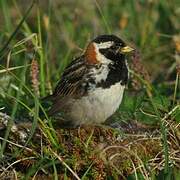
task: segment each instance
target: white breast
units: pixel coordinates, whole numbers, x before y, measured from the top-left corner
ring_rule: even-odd
[[[125,85],[123,87],[120,83],[116,83],[118,84],[113,85],[109,88],[108,89],[98,88],[96,90],[89,92],[89,95],[84,97],[81,99],[75,101],[73,105],[73,110],[71,113],[71,118],[75,120],[77,124],[81,124],[86,123],[84,124],[100,123],[104,122],[107,118],[111,116],[118,108],[122,100]]]

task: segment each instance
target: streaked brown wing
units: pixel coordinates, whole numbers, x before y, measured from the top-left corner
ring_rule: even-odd
[[[82,95],[83,91],[83,90],[81,87],[81,85],[83,81],[84,74],[85,74],[87,70],[84,59],[84,56],[82,56],[78,58],[70,63],[70,64],[65,70],[61,78],[61,79],[57,85],[53,94],[53,96],[54,98],[68,96],[75,96]]]

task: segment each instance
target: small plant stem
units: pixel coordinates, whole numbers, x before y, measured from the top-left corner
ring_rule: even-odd
[[[173,100],[173,107],[174,107],[176,99],[177,91],[178,86],[179,76],[177,72],[175,85],[174,91]]]
[[[38,5],[37,13],[38,15],[37,14],[38,28],[38,35],[39,45],[41,48],[40,50],[39,48],[40,62],[40,78],[41,94],[43,96],[45,96],[45,78],[44,67],[45,69],[44,64],[44,56],[42,46],[42,34],[41,27],[41,23],[40,10]]]

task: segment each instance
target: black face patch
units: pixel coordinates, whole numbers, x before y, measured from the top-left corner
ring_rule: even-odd
[[[118,50],[116,49],[106,48],[108,49],[99,49],[99,52],[106,57],[106,58],[111,60],[115,62],[115,61],[119,60],[119,56],[118,58],[116,51]]]
[[[100,48],[98,49],[100,53],[106,57],[108,59],[113,60],[111,61],[116,61],[117,57],[117,54],[120,53],[120,49],[126,46],[126,45],[121,39],[116,36],[112,35],[103,35],[99,36],[95,39],[93,41],[98,44],[103,43],[109,42],[113,42],[112,45],[112,46],[105,48]]]

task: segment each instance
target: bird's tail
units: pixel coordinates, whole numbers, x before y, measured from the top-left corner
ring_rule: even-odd
[[[48,101],[52,101],[53,99],[53,95],[49,95],[47,96],[46,96],[42,98],[41,99],[42,102]]]

